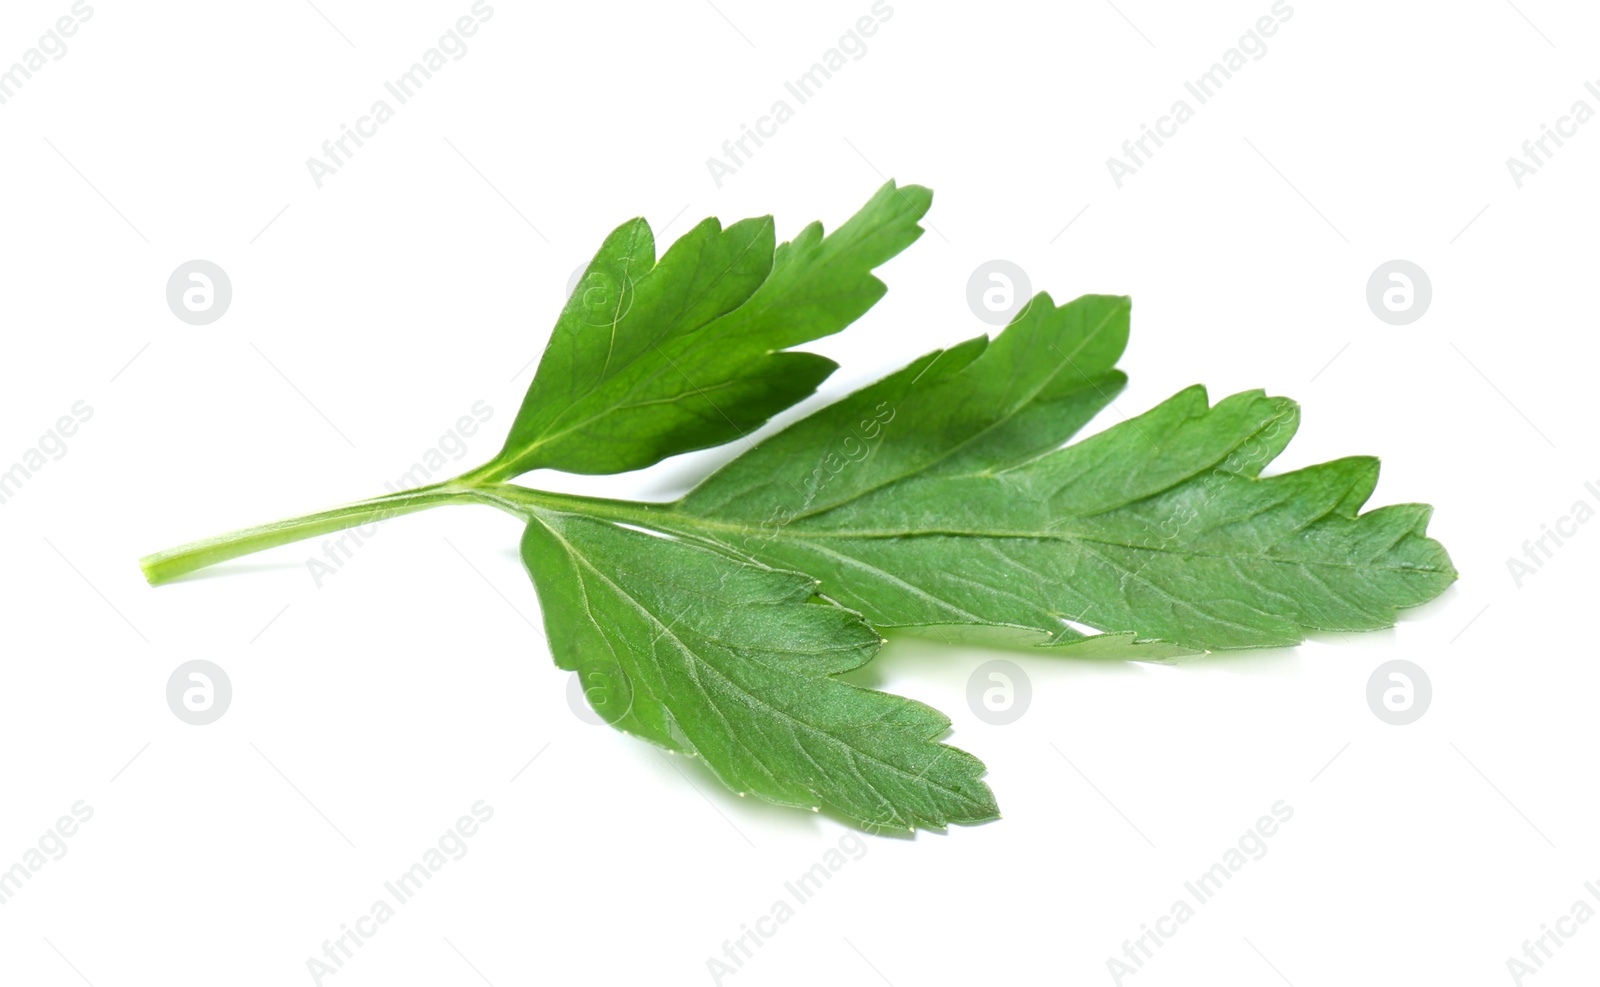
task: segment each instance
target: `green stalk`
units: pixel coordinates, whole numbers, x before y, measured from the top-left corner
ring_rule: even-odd
[[[509,510],[509,505],[491,493],[457,485],[455,480],[381,496],[310,514],[251,527],[189,543],[149,555],[140,560],[141,568],[150,585],[158,585],[206,567],[260,551],[401,515],[449,504],[488,503]]]
[[[478,504],[493,506],[528,522],[536,510],[575,512],[624,522],[648,524],[665,506],[540,491],[491,479],[479,470],[436,484],[388,494],[309,514],[233,531],[154,553],[139,560],[148,583],[158,586],[203,568],[265,550],[410,513],[447,505]]]

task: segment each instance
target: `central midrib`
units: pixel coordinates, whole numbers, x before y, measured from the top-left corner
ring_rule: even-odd
[[[1309,559],[1291,559],[1244,551],[1234,554],[1193,550],[1178,547],[1134,543],[1073,532],[1044,532],[947,528],[911,529],[845,529],[822,531],[795,530],[786,527],[773,534],[765,534],[761,528],[697,517],[674,512],[651,512],[647,514],[618,519],[674,534],[685,533],[675,529],[679,524],[699,532],[710,531],[756,536],[763,541],[816,541],[857,540],[864,541],[934,537],[1006,540],[1076,542],[1192,558],[1209,558],[1236,561],[1263,561],[1276,564],[1316,566],[1351,569],[1415,572],[1444,572],[1432,566],[1378,565],[1368,562],[1345,562]],[[737,547],[725,539],[714,539],[729,547]]]

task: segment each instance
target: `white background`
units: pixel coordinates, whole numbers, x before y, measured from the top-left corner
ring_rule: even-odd
[[[617,222],[642,213],[668,241],[700,218],[775,214],[780,236],[846,218],[888,175],[937,190],[927,235],[882,271],[890,294],[852,329],[815,347],[844,363],[820,402],[922,352],[987,330],[965,305],[966,279],[982,261],[1011,259],[1059,300],[1092,291],[1134,296],[1129,388],[1091,432],[1200,381],[1216,396],[1258,386],[1302,401],[1305,424],[1278,471],[1358,452],[1384,458],[1375,504],[1425,500],[1463,578],[1393,630],[1163,667],[1020,656],[1034,699],[1017,724],[989,727],[966,704],[967,677],[996,653],[897,639],[870,679],[951,713],[954,742],[984,758],[1005,819],[910,840],[873,839],[726,984],[1103,984],[1121,951],[1279,799],[1294,818],[1126,984],[1512,984],[1506,962],[1600,881],[1594,790],[1596,523],[1584,527],[1518,588],[1505,563],[1600,484],[1594,429],[1597,120],[1518,189],[1504,163],[1600,80],[1599,12],[1582,3],[1302,3],[1250,63],[1119,190],[1105,166],[1269,9],[1269,0],[1198,5],[1137,0],[923,5],[903,0],[852,60],[719,189],[705,166],[870,9],[869,1],[494,5],[493,19],[320,190],[305,165],[469,9],[469,1],[105,4],[0,110],[1,469],[18,459],[79,399],[94,416],[0,511],[0,868],[14,864],[80,799],[95,815],[0,911],[0,981],[34,984],[312,984],[306,965],[479,799],[494,818],[332,978],[334,984],[713,983],[706,964],[849,831],[830,819],[734,799],[697,766],[575,717],[546,647],[510,518],[457,507],[392,521],[319,589],[297,545],[156,591],[141,580],[139,556],[192,538],[381,492],[480,399],[495,413],[459,467],[487,459],[504,435],[574,270]],[[194,257],[218,262],[233,279],[232,308],[206,328],[180,323],[163,299],[168,274]],[[163,698],[172,669],[194,657],[218,662],[233,680],[233,706],[210,727],[180,723]],[[1366,306],[1367,276],[1393,257],[1418,262],[1432,278],[1432,307],[1411,326],[1385,325]],[[1432,678],[1433,706],[1410,727],[1381,723],[1364,699],[1372,670],[1402,657]],[[620,496],[672,497],[727,450],[605,480],[527,479]],[[20,56],[71,4],[8,0],[0,11],[0,67]],[[1581,926],[1530,983],[1589,984],[1600,970],[1600,919]]]

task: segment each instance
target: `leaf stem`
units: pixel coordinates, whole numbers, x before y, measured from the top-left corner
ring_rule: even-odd
[[[146,556],[140,560],[141,568],[150,585],[159,585],[206,567],[260,551],[366,524],[443,505],[472,503],[489,504],[525,518],[527,512],[491,491],[451,481],[385,495],[297,517],[246,528],[182,545]]]
[[[543,491],[499,481],[491,463],[455,478],[435,484],[392,493],[309,514],[233,531],[148,555],[139,562],[149,584],[160,585],[206,567],[279,546],[440,506],[460,504],[481,504],[495,507],[527,522],[540,510],[578,513],[629,523],[648,525],[672,505],[641,503]]]

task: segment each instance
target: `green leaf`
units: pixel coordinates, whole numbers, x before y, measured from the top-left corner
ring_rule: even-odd
[[[833,809],[861,827],[907,830],[985,821],[998,815],[981,762],[965,752],[935,742],[951,725],[940,712],[911,700],[854,686],[834,677],[868,662],[882,641],[857,615],[837,606],[813,603],[816,579],[735,559],[708,548],[663,538],[575,514],[534,508],[522,544],[522,556],[537,588],[553,655],[560,667],[576,671],[595,710],[611,724],[672,750],[698,756],[734,791],[788,806]]]
[[[1311,630],[1369,630],[1393,625],[1396,610],[1433,599],[1456,577],[1443,547],[1424,535],[1430,508],[1406,504],[1358,514],[1377,482],[1378,461],[1357,456],[1265,479],[1258,475],[1291,439],[1299,419],[1295,403],[1250,391],[1209,406],[1203,388],[1190,388],[1154,409],[1063,450],[1055,448],[1109,401],[1123,380],[1110,366],[1122,350],[1128,311],[1126,299],[1090,295],[1058,308],[1044,294],[990,345],[977,340],[927,357],[760,443],[645,524],[711,543],[771,566],[803,571],[822,580],[828,594],[881,628],[961,628],[963,637],[1129,650],[1092,630],[1165,643],[1151,658],[1186,651],[1291,645]]]
[[[772,218],[746,220],[724,229],[708,218],[676,242],[656,264],[651,230],[641,218],[622,225],[607,238],[562,313],[503,450],[480,474],[487,479],[506,479],[540,467],[590,474],[635,470],[676,454],[736,440],[807,396],[837,368],[830,359],[786,348],[839,332],[867,311],[887,290],[871,272],[921,236],[919,221],[931,202],[931,191],[915,186],[897,187],[891,180],[851,219],[825,238],[820,223],[811,223],[791,242],[773,248]]]
[[[671,750],[699,757],[733,790],[786,805],[830,809],[866,829],[934,827],[991,820],[998,813],[976,758],[939,742],[950,722],[933,708],[843,681],[877,652],[880,630],[899,628],[955,639],[1060,648],[1082,657],[1150,660],[1219,649],[1292,645],[1310,631],[1391,627],[1398,610],[1436,597],[1456,576],[1444,548],[1425,534],[1431,508],[1404,504],[1360,512],[1377,484],[1378,461],[1356,456],[1269,477],[1261,474],[1292,439],[1300,414],[1294,402],[1252,390],[1212,404],[1198,386],[1075,444],[1065,445],[1120,393],[1131,306],[1126,298],[1089,295],[1059,306],[1042,293],[1001,333],[937,351],[758,442],[674,504],[639,503],[533,490],[502,481],[540,467],[583,473],[615,473],[739,438],[811,394],[835,364],[789,348],[843,329],[885,293],[873,270],[916,239],[932,193],[888,182],[856,216],[826,237],[817,223],[776,249],[771,218],[696,225],[657,261],[650,227],[636,219],[609,235],[562,314],[502,452],[463,476],[180,546],[140,560],[152,585],[253,552],[436,506],[485,503],[523,522],[522,556],[535,584],[556,663],[577,673],[592,704],[608,722]]]

